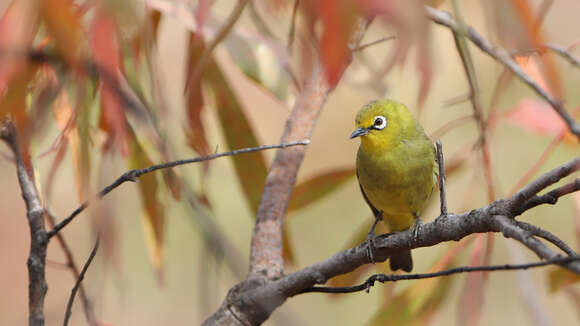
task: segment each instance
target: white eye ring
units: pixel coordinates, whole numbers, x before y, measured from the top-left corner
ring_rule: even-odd
[[[385,128],[387,124],[387,120],[384,116],[380,115],[375,117],[374,116],[374,121],[372,127],[372,129],[381,130]]]

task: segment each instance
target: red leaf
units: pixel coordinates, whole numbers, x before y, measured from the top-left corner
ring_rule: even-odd
[[[13,1],[5,11],[2,17],[0,17],[0,48],[4,51],[10,51],[19,52],[30,48],[38,23],[38,16],[32,2],[28,1]],[[0,55],[0,94],[3,94],[9,83],[16,75],[23,72],[27,64],[27,60],[20,56]],[[1,107],[0,114],[3,113]],[[9,108],[4,112],[8,112]]]
[[[557,136],[564,132],[565,134],[563,141],[569,144],[578,144],[577,139],[569,132],[567,127],[558,114],[552,109],[550,105],[542,101],[530,99],[522,99],[514,108],[505,115],[507,121],[519,127],[527,130],[539,135]]]
[[[66,61],[73,66],[77,65],[82,53],[82,48],[81,43],[84,37],[84,31],[81,24],[79,14],[76,9],[72,0],[40,0],[40,13],[49,35],[53,37],[57,48]]]
[[[354,2],[344,0],[340,1],[330,0],[323,0],[318,2],[317,10],[324,27],[321,40],[321,51],[322,63],[325,69],[327,82],[332,88],[336,85],[340,79],[351,57],[351,53],[348,44],[354,25],[358,12]]]
[[[202,113],[205,105],[202,92],[202,87],[200,79],[192,80],[196,76],[193,76],[199,57],[203,51],[204,45],[203,39],[196,34],[191,34],[189,42],[189,48],[188,77],[185,90],[186,94],[187,108],[188,127],[186,132],[187,136],[188,145],[201,155],[205,155],[209,154],[209,147],[205,133],[205,129],[202,119]],[[204,162],[206,168],[208,163]]]
[[[90,35],[94,61],[98,66],[109,78],[113,78],[119,82],[119,76],[121,72],[120,56],[117,38],[117,25],[113,17],[100,7],[95,13],[91,26]],[[124,156],[128,154],[127,133],[127,124],[124,110],[120,99],[115,89],[115,85],[111,85],[111,80],[105,80],[101,79],[100,86],[101,114],[100,127],[107,133],[108,137],[104,149],[108,150],[114,147],[118,148]]]
[[[211,7],[215,4],[215,0],[199,0],[196,8],[194,14],[195,19],[196,23],[196,34],[202,36],[204,35],[203,30],[204,26],[211,11]]]

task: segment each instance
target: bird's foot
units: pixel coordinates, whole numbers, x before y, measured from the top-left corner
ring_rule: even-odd
[[[411,247],[415,247],[417,245],[419,237],[419,230],[421,227],[422,223],[418,218],[417,220],[416,218],[415,223],[412,229],[412,235],[413,233],[412,239],[412,243],[409,243],[410,248]]]
[[[370,262],[374,264],[375,262],[374,256],[374,252],[375,248],[374,243],[376,236],[374,233],[374,231],[378,223],[379,222],[383,220],[383,213],[384,212],[380,211],[375,215],[375,220],[368,233],[367,238],[367,249]]]

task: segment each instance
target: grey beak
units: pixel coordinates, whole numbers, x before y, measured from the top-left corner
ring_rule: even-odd
[[[367,128],[358,127],[351,135],[350,138],[351,139],[368,134],[371,131]]]

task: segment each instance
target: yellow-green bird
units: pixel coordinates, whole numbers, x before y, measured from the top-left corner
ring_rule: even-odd
[[[437,182],[438,172],[435,149],[432,142],[425,133],[422,127],[404,105],[390,100],[376,100],[365,105],[356,116],[356,129],[349,138],[361,137],[361,144],[358,150],[356,165],[357,176],[364,199],[370,207],[376,219],[368,237],[374,236],[373,230],[377,222],[382,219],[389,225],[392,231],[404,231],[415,225]],[[401,269],[407,272],[412,270],[413,264],[410,250],[390,256],[390,266],[393,271]]]

